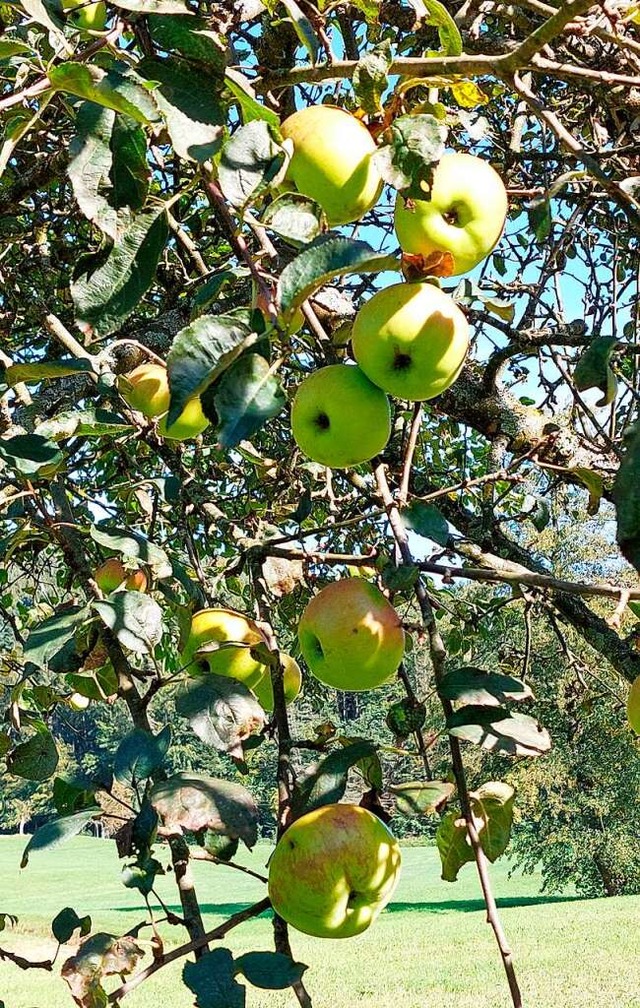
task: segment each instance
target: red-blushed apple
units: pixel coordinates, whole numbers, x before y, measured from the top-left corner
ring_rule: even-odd
[[[299,623],[298,636],[302,654],[312,674],[324,684],[344,691],[363,691],[381,686],[392,678],[402,659],[404,651],[404,632],[397,612],[377,587],[361,578],[346,578],[326,585],[308,604]]]
[[[378,200],[382,187],[382,181],[372,157],[376,150],[376,144],[366,127],[350,113],[332,105],[318,105],[305,108],[293,114],[282,123],[281,130],[283,138],[293,141],[293,152],[284,183],[293,182],[297,191],[311,198],[321,205],[331,226],[343,225],[360,219]]]
[[[189,666],[188,672],[199,672],[198,664],[204,661],[211,673],[237,679],[250,689],[254,688],[266,671],[265,665],[252,657],[251,646],[268,643],[266,638],[254,621],[240,613],[224,608],[208,608],[195,613],[192,618],[190,633],[181,657],[182,663]]]
[[[449,153],[442,157],[435,170],[429,198],[406,203],[400,193],[396,200],[394,220],[397,237],[403,252],[426,257],[438,252],[450,252],[455,263],[452,275],[466,273],[484,259],[494,247],[502,234],[508,208],[507,194],[500,176],[484,159],[462,153]]]
[[[123,586],[128,590],[134,590],[145,592],[148,586],[148,580],[144,570],[127,571],[122,561],[115,557],[111,557],[97,568],[94,574],[94,578],[99,587],[106,595]]]
[[[290,826],[279,840],[269,864],[268,892],[275,912],[299,931],[320,938],[348,938],[359,934],[367,929],[390,900],[399,879],[401,860],[399,845],[387,826],[371,812],[359,806],[338,803],[324,806],[305,814]]]
[[[143,363],[124,376],[120,376],[118,384],[120,393],[128,404],[148,418],[154,418],[168,412],[170,400],[170,392],[166,367],[156,363]]]
[[[369,460],[384,448],[390,436],[391,422],[390,406],[386,395],[368,379],[360,368],[352,365],[336,364],[312,372],[299,386],[292,405],[291,422],[293,437],[304,454],[314,461],[333,468],[347,468]]]
[[[353,353],[359,365],[370,380],[386,392],[398,398],[415,401],[428,400],[442,393],[454,382],[462,367],[469,345],[469,326],[463,313],[450,296],[429,282],[395,284],[379,291],[365,303],[356,316],[352,332]]]
[[[302,675],[299,665],[291,655],[280,653],[280,658],[283,670],[283,685],[285,701],[288,705],[296,699],[300,692],[302,684]],[[270,713],[274,708],[274,701],[273,690],[270,672],[268,667],[263,676],[251,689],[264,710]]]

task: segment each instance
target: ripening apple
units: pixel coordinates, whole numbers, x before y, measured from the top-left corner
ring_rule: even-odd
[[[211,673],[237,679],[250,689],[254,688],[266,671],[265,665],[254,659],[251,654],[251,647],[262,643],[267,644],[266,638],[254,621],[240,613],[224,608],[207,608],[194,614],[188,639],[181,657],[183,665],[205,661]]]
[[[100,32],[104,31],[107,19],[107,13],[106,4],[100,0],[96,2],[83,2],[83,0],[61,0],[62,10],[69,15],[74,26],[83,31],[93,31]]]
[[[202,410],[200,399],[196,397],[188,401],[176,421],[167,428],[167,415],[163,416],[158,423],[158,434],[165,438],[172,440],[182,441],[197,437],[209,426],[209,421]]]
[[[355,358],[368,378],[386,392],[401,399],[419,401],[431,399],[445,391],[456,379],[462,367],[469,345],[469,327],[465,316],[450,296],[429,282],[396,284],[378,291],[357,313],[352,332],[352,345]]]
[[[129,406],[138,411],[148,418],[154,418],[168,412],[170,401],[170,393],[166,366],[155,363],[144,363],[120,378],[118,383],[120,392]]]
[[[400,193],[396,200],[394,222],[399,243],[405,253],[427,256],[437,252],[451,252],[454,262],[453,276],[467,272],[484,259],[495,246],[502,232],[508,208],[508,201],[504,184],[495,170],[483,159],[463,153],[450,153],[443,156],[435,170],[429,198],[424,200],[412,200],[408,206]]]
[[[318,105],[305,108],[288,117],[281,126],[282,137],[293,141],[293,152],[284,183],[293,182],[297,191],[311,198],[321,205],[331,226],[343,225],[360,219],[378,200],[382,187],[382,181],[372,157],[377,148],[375,142],[366,127],[350,113],[332,105]]]
[[[404,651],[404,632],[398,614],[376,586],[360,578],[346,578],[329,584],[310,600],[300,620],[298,634],[301,652],[310,670],[318,680],[329,686],[345,691],[363,691],[381,686],[392,678],[402,660]]]
[[[299,931],[320,938],[348,938],[361,933],[367,929],[390,900],[399,879],[401,860],[400,846],[385,824],[371,812],[359,806],[338,803],[324,806],[307,813],[292,824],[280,838],[269,864],[268,893],[275,912]]]
[[[285,701],[287,705],[294,701],[300,692],[302,684],[302,675],[299,665],[291,655],[281,653],[280,658],[283,670],[283,685]],[[252,691],[260,704],[265,711],[271,713],[274,709],[274,697],[270,671],[268,667],[261,679],[252,687]]]
[[[384,448],[390,436],[391,424],[390,406],[386,395],[368,379],[359,367],[336,363],[312,372],[299,386],[292,405],[291,424],[293,437],[302,452],[315,462],[334,468],[347,468],[371,459]]]
[[[94,579],[99,587],[105,594],[109,594],[122,586],[127,590],[134,590],[145,592],[148,586],[148,580],[144,571],[140,569],[132,572],[127,571],[122,561],[115,557],[111,557],[97,568],[94,574]]]

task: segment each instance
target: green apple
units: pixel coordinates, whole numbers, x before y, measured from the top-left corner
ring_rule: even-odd
[[[100,32],[104,31],[107,19],[107,13],[106,4],[100,0],[96,2],[83,2],[83,0],[61,0],[62,10],[69,15],[74,26],[83,31],[93,31]]]
[[[450,252],[454,261],[453,276],[469,271],[486,257],[496,244],[502,232],[508,208],[507,194],[501,178],[487,162],[474,156],[462,153],[451,153],[443,156],[435,171],[429,200],[413,200],[408,206],[400,193],[396,200],[394,222],[399,243],[404,253],[426,256],[439,252]]]
[[[123,563],[119,559],[112,557],[99,566],[94,573],[94,579],[100,588],[105,594],[109,594],[123,585],[128,590],[134,590],[145,592],[148,586],[148,580],[144,570],[127,571]]]
[[[138,411],[148,418],[154,418],[168,412],[170,401],[170,392],[166,367],[156,363],[145,363],[137,367],[126,375],[120,377],[118,384],[120,392],[129,406]]]
[[[254,688],[266,671],[265,665],[254,659],[251,654],[251,646],[267,643],[266,638],[253,620],[233,610],[222,608],[207,608],[194,614],[188,639],[181,657],[183,665],[205,661],[211,673],[237,679],[250,689]],[[189,671],[194,671],[193,664]]]
[[[395,284],[376,293],[357,313],[352,332],[352,345],[355,358],[368,378],[386,392],[401,399],[419,401],[430,399],[442,393],[455,381],[462,367],[469,346],[469,327],[465,316],[451,297],[432,284],[425,282]]]
[[[292,405],[291,422],[293,437],[304,454],[314,461],[333,468],[347,468],[371,459],[384,448],[390,436],[391,424],[390,406],[387,398],[379,388],[372,384],[359,367],[337,364],[322,368],[309,375],[299,386]]]
[[[348,112],[331,105],[315,105],[298,111],[284,121],[281,127],[282,138],[293,141],[293,153],[286,173],[285,184],[293,182],[297,190],[321,205],[331,226],[343,225],[360,219],[378,200],[382,187],[382,181],[372,157],[377,148],[375,142],[366,127]]]
[[[360,578],[345,578],[327,585],[308,604],[299,623],[298,634],[301,652],[310,670],[317,679],[327,685],[341,690],[362,691],[381,686],[392,678],[402,660],[404,651],[404,633],[399,615],[376,586]]]
[[[359,806],[338,803],[324,806],[304,815],[291,825],[279,840],[269,864],[268,892],[274,911],[291,925],[303,933],[322,938],[348,938],[361,933],[367,929],[390,900],[399,879],[401,855],[398,843],[384,823],[369,811]]]
[[[283,670],[283,684],[285,701],[287,705],[294,701],[300,692],[302,684],[302,674],[299,666],[293,657],[281,652],[280,657]],[[268,667],[264,675],[252,688],[253,693],[265,712],[272,712],[274,708],[274,701],[273,690],[270,672]]]
[[[158,433],[168,439],[182,441],[199,436],[210,424],[202,409],[200,399],[196,397],[188,401],[178,418],[169,428],[166,423],[166,415],[161,418],[158,424]]]

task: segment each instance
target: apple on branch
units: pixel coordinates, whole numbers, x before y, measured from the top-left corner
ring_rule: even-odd
[[[283,686],[285,702],[287,706],[295,700],[299,694],[302,686],[302,674],[299,665],[291,655],[280,653],[280,659],[283,671]],[[252,687],[252,691],[262,707],[268,714],[274,710],[274,698],[270,671],[268,667],[261,679]]]
[[[199,398],[195,397],[187,402],[179,417],[171,426],[167,428],[166,417],[170,403],[170,391],[167,370],[164,365],[156,363],[144,363],[119,379],[119,390],[128,405],[150,419],[160,418],[158,425],[158,433],[165,438],[181,441],[197,437],[210,425],[202,409]]]
[[[293,183],[297,191],[316,201],[323,209],[331,226],[343,225],[360,219],[378,200],[382,187],[382,181],[372,157],[376,150],[376,144],[366,127],[350,113],[332,105],[317,105],[305,108],[293,114],[282,123],[281,132],[283,138],[293,142],[293,153],[287,169],[284,184]]]
[[[359,934],[367,929],[390,900],[399,879],[401,860],[400,846],[385,824],[371,812],[359,806],[338,803],[324,806],[305,814],[290,826],[279,840],[269,864],[268,893],[275,912],[291,925],[303,933],[322,938],[348,938]]]
[[[105,594],[109,594],[122,586],[127,590],[146,591],[148,586],[148,579],[144,570],[140,569],[132,571],[127,569],[121,560],[115,557],[111,557],[99,566],[94,573],[94,579],[99,587]]]
[[[265,636],[254,621],[240,613],[226,608],[207,608],[194,614],[188,639],[181,656],[182,664],[187,666],[190,673],[199,672],[198,665],[204,663],[212,674],[234,678],[241,682],[249,689],[253,689],[265,673],[266,666],[251,655],[252,646],[268,643]]]
[[[507,194],[501,178],[487,162],[472,155],[461,153],[452,153],[443,155],[435,170],[429,199],[405,201],[400,193],[396,199],[394,219],[396,233],[403,252],[428,258],[435,253],[446,252],[452,254],[454,266],[451,275],[466,273],[484,259],[494,247],[502,234],[508,208]]]
[[[397,612],[376,586],[360,578],[345,578],[327,585],[309,602],[300,620],[298,634],[302,654],[312,674],[321,682],[331,687],[347,691],[363,691],[381,686],[392,678],[402,660],[404,649],[404,632]]]
[[[347,468],[371,459],[384,448],[390,436],[391,424],[390,407],[386,395],[370,381],[358,366],[338,364],[321,368],[308,376],[299,386],[292,405],[291,422],[293,437],[304,454],[314,461],[333,468]]]
[[[93,32],[101,32],[105,29],[107,18],[107,11],[106,4],[101,0],[94,2],[84,2],[84,0],[61,0],[61,6],[64,13],[68,15],[74,26],[82,31]]]
[[[396,284],[378,291],[360,310],[356,316],[352,332],[353,353],[360,367],[370,380],[386,392],[398,398],[413,401],[427,400],[441,394],[455,381],[462,367],[469,346],[469,327],[465,316],[450,296],[429,282]]]

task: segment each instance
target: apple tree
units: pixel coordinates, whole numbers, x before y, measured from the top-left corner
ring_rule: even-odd
[[[640,18],[631,2],[442,3],[438,0],[237,0],[122,0],[118,3],[14,0],[0,4],[0,234],[0,510],[1,760],[4,779],[50,792],[52,814],[25,846],[23,865],[97,820],[115,825],[124,881],[148,908],[163,859],[170,861],[182,914],[167,914],[180,944],[145,961],[134,936],[105,934],[68,907],[53,923],[61,943],[80,929],[81,945],[60,967],[74,1001],[85,1008],[115,1003],[170,961],[184,957],[183,980],[199,1005],[244,1004],[245,985],[287,989],[305,1007],[313,987],[292,952],[289,924],[324,938],[364,929],[392,894],[405,818],[434,821],[444,880],[453,882],[464,863],[475,863],[514,1007],[522,1003],[513,956],[491,892],[489,864],[506,851],[516,796],[508,777],[544,761],[553,741],[539,704],[532,621],[549,618],[592,656],[579,686],[588,700],[593,667],[622,698],[614,710],[631,749],[640,723],[640,689],[638,648],[632,613],[639,603],[640,529],[638,402]],[[279,851],[265,897],[208,932],[191,866],[195,857],[232,865],[238,844],[255,845],[260,817],[249,784],[253,768],[269,763]],[[60,772],[63,718],[86,707],[111,725],[112,752],[77,775]],[[274,947],[239,958],[215,942],[266,910],[273,913]],[[520,655],[496,664],[485,644],[506,606],[525,642]],[[358,888],[328,877],[311,838],[319,822],[336,871],[355,856],[370,872]],[[583,552],[598,511],[619,550],[606,571],[597,551]],[[282,884],[298,842],[315,871],[293,891]],[[4,941],[0,955],[20,969],[52,968],[19,955]],[[365,736],[348,716],[371,689]],[[562,563],[546,530],[560,527],[568,556]],[[309,885],[315,909],[309,921],[297,905]],[[468,582],[482,584],[482,596],[459,590]]]

